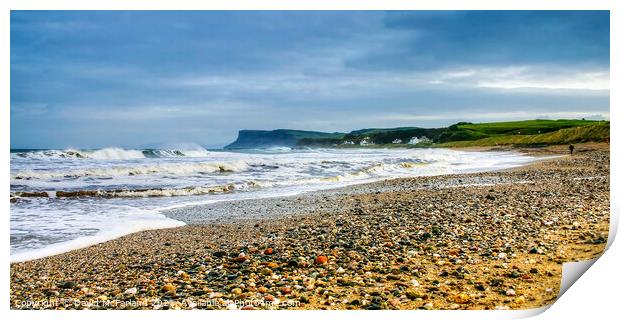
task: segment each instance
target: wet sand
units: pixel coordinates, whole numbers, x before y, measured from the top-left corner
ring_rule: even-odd
[[[574,156],[566,156],[566,146],[519,150],[535,155],[562,155],[523,167],[497,172],[397,179],[287,197],[237,201],[182,208],[166,212],[166,216],[189,223],[184,227],[140,232],[97,245],[55,256],[11,265],[11,308],[38,309],[219,309],[226,308],[287,309],[523,309],[544,306],[554,301],[559,291],[562,263],[594,258],[602,253],[606,244],[609,221],[609,148],[607,144],[578,144]],[[224,213],[227,218],[212,219],[213,213]]]

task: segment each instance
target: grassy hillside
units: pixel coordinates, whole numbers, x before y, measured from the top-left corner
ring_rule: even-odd
[[[280,132],[285,132],[290,135],[298,139],[311,138],[341,138],[346,134],[342,133],[331,133],[312,131],[295,130],[285,129],[277,129],[279,130],[274,130],[275,132],[282,131]]]
[[[483,146],[515,145],[519,146],[532,145],[542,145],[565,144],[594,141],[608,141],[610,137],[610,123],[605,121],[583,126],[573,127],[561,129],[551,132],[536,134],[509,134],[503,135],[499,134],[495,134],[491,137],[476,140],[462,141],[455,141],[437,144],[438,147],[460,147]],[[538,131],[533,125],[530,129]],[[495,126],[488,126],[492,128]],[[498,129],[502,128],[494,127]]]
[[[463,141],[478,140],[486,138],[511,135],[530,135],[543,134],[556,131],[561,129],[600,124],[600,121],[584,120],[526,120],[524,121],[498,122],[488,123],[477,123],[477,124],[461,122],[447,128],[435,141],[441,143],[456,141]]]
[[[320,146],[329,147],[335,145],[340,145],[343,147],[352,147],[359,146],[359,142],[367,138],[375,144],[381,146],[385,145],[394,146],[393,141],[397,139],[404,143],[399,147],[407,147],[406,143],[413,137],[426,137],[430,139],[436,139],[446,128],[432,129],[413,127],[401,127],[399,128],[377,129],[378,128],[356,130],[344,135],[341,137],[317,138],[308,138],[300,139],[297,146]],[[345,141],[354,143],[354,145],[342,145]]]
[[[460,122],[445,128],[428,128],[410,127],[388,128],[373,128],[357,130],[346,133],[334,133],[281,129],[269,131],[261,130],[241,130],[236,141],[225,147],[229,149],[260,148],[276,146],[303,147],[331,147],[354,148],[361,147],[360,142],[370,142],[363,147],[427,147],[432,146],[449,147],[512,145],[529,145],[562,144],[591,141],[609,141],[610,131],[609,121],[578,120],[526,120],[520,121],[485,123],[476,123]],[[414,145],[406,144],[413,138],[422,139],[421,143]]]

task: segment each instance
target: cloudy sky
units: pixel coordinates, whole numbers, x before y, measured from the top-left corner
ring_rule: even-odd
[[[526,12],[522,11],[385,12],[61,12],[12,11],[11,16],[11,148],[121,147],[147,147],[192,142],[210,147],[223,145],[234,140],[239,129],[264,129],[287,128],[326,131],[346,131],[368,127],[418,126],[423,127],[445,126],[459,121],[491,121],[538,118],[609,118],[609,14],[605,11]]]

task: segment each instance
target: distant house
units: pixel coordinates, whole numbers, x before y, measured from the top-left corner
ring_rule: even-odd
[[[396,139],[391,142],[394,144],[401,144],[402,142],[402,140],[400,139]]]
[[[356,142],[345,140],[347,141],[345,141],[340,144],[345,145],[354,145],[355,143]]]
[[[360,141],[360,146],[374,145],[374,142],[368,137],[366,137],[361,140],[363,141]]]
[[[408,144],[412,145],[416,145],[420,143],[426,143],[431,142],[433,141],[425,136],[421,136],[423,137],[412,137],[408,143]]]

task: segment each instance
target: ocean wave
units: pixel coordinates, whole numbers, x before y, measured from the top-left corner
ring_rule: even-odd
[[[120,198],[157,197],[190,196],[203,195],[218,193],[238,191],[247,191],[251,189],[305,185],[313,185],[329,183],[351,182],[368,179],[375,177],[381,177],[386,173],[426,165],[426,163],[401,162],[394,164],[377,164],[354,172],[331,176],[300,179],[283,180],[279,181],[267,180],[258,181],[252,180],[242,183],[203,187],[199,186],[180,188],[125,189],[109,190],[83,190],[61,191],[29,191],[11,192],[11,198],[13,202],[20,198],[70,198],[87,197]],[[223,170],[220,164],[219,170]]]
[[[100,150],[92,151],[83,151],[82,154],[87,158],[99,160],[121,160],[138,159],[145,158],[143,151],[137,150],[127,150],[119,148],[105,148]]]
[[[158,149],[126,149],[114,147],[92,150],[65,149],[63,150],[39,150],[19,152],[11,152],[11,159],[25,159],[48,160],[77,159],[112,160],[126,160],[148,158],[192,157],[205,157],[209,156],[209,151],[199,146],[193,146],[187,149],[182,148]]]
[[[236,187],[232,184],[227,185],[204,187],[171,188],[135,189],[99,190],[84,190],[62,191],[30,191],[12,192],[10,196],[12,203],[18,199],[31,198],[78,198],[89,197],[112,198],[135,198],[158,197],[187,196],[204,195],[208,194],[232,192]]]
[[[162,174],[181,176],[199,173],[214,173],[239,172],[247,170],[249,166],[247,162],[238,159],[238,161],[222,162],[197,162],[177,164],[146,165],[126,167],[114,167],[92,168],[64,171],[36,171],[28,170],[17,172],[11,175],[11,180],[29,180],[34,179],[41,180],[64,179],[75,179],[87,177],[101,177],[105,178],[121,176],[151,175]]]

